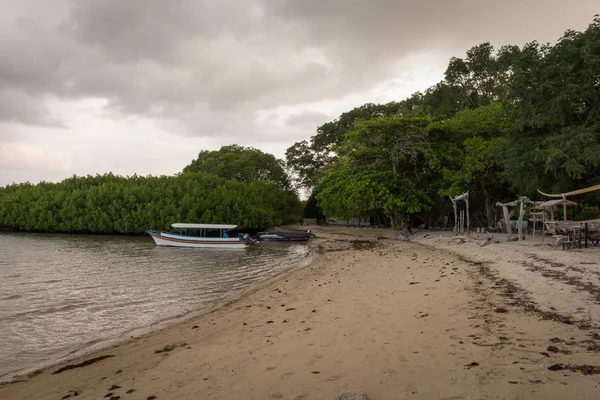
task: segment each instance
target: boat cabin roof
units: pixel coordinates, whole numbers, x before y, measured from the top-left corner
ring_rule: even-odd
[[[238,226],[236,225],[216,224],[206,224],[186,223],[176,223],[172,224],[173,229],[174,228],[189,229],[222,229],[229,230],[234,229]]]

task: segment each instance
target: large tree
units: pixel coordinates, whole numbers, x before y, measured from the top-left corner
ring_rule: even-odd
[[[472,196],[480,194],[484,202],[488,226],[492,226],[494,222],[494,201],[504,190],[500,177],[501,168],[500,151],[506,142],[507,131],[510,126],[499,103],[475,109],[466,109],[459,112],[453,118],[431,124],[428,128],[428,143],[427,154],[430,168],[439,171],[443,177],[438,194],[445,196],[454,196],[469,190]]]
[[[568,31],[554,46],[531,43],[525,46],[515,58],[514,72],[511,78],[511,89],[504,102],[514,123],[510,142],[505,151],[504,177],[523,194],[534,194],[536,189],[559,192],[600,182],[600,17],[596,17],[584,32]]]
[[[249,182],[258,181],[271,183],[280,189],[287,190],[292,190],[290,181],[284,167],[284,162],[276,158],[272,155],[251,147],[245,147],[237,145],[222,146],[218,151],[210,151],[204,150],[199,153],[198,157],[183,169],[183,173],[197,173],[201,172],[206,173],[230,180],[235,180],[248,183]]]
[[[430,120],[425,118],[381,117],[358,123],[353,130],[347,133],[344,141],[337,151],[338,160],[322,171],[322,179],[317,187],[317,200],[326,214],[344,217],[355,217],[371,215],[380,211],[389,218],[394,227],[407,228],[410,215],[427,208],[429,201],[425,191],[419,185],[423,176],[423,150],[425,138],[424,130]]]
[[[508,81],[512,73],[512,65],[516,48],[512,46],[504,46],[497,53],[491,44],[487,42],[473,47],[467,51],[465,58],[453,57],[450,61],[445,73],[445,83],[458,90],[450,94],[458,104],[462,103],[465,108],[475,108],[486,106],[503,98],[507,90]]]
[[[385,116],[397,115],[401,105],[395,102],[384,104],[376,104],[368,103],[342,114],[335,120],[324,124],[318,127],[316,135],[312,136],[310,141],[305,140],[295,143],[286,150],[286,164],[296,178],[297,185],[310,191],[314,186],[317,171],[324,166],[336,160],[337,156],[334,150],[343,143],[346,134],[352,130],[356,124],[362,121]]]

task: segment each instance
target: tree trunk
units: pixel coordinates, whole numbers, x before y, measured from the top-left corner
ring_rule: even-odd
[[[522,229],[522,223],[524,215],[524,200],[522,197],[520,200],[520,213],[518,219],[518,240],[520,241],[524,240]]]
[[[512,232],[510,222],[510,216],[509,211],[507,206],[502,206],[503,210],[504,217],[505,221],[506,230],[508,235],[509,240]]]
[[[485,199],[486,216],[487,218],[488,230],[492,230],[494,226],[493,223],[495,222],[494,219],[494,210],[490,193],[486,190],[484,185],[482,182],[481,186],[484,193]]]
[[[410,215],[400,214],[402,215],[390,215],[392,222],[392,228],[396,230],[400,234],[404,236],[408,236],[412,235],[410,228]]]
[[[465,198],[466,210],[466,232],[468,236],[470,233],[470,219],[469,204],[469,200],[468,193],[470,192],[465,192],[467,193],[467,197]]]
[[[454,221],[455,219],[454,228],[455,235],[458,235],[459,231],[458,222],[458,214],[457,205],[455,201],[454,201],[452,197],[450,197],[451,200],[453,205],[454,213]]]

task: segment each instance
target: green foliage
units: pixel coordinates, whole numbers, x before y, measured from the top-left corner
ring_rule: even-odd
[[[303,212],[303,218],[314,218],[320,221],[324,219],[323,211],[318,205],[315,193],[313,192],[307,200],[304,207]]]
[[[276,159],[273,155],[265,153],[257,149],[235,145],[222,146],[219,151],[201,151],[196,159],[183,169],[183,173],[197,173],[199,172],[211,174],[229,180],[235,180],[243,182],[261,181],[271,183],[280,189],[287,190],[291,189],[290,182],[284,168],[283,161]]]
[[[600,209],[596,206],[586,206],[584,207],[583,207],[577,219],[581,221],[591,220],[596,219],[600,219]]]
[[[501,105],[497,102],[490,105],[473,109],[466,109],[459,112],[453,118],[431,124],[428,128],[429,145],[427,152],[431,168],[441,171],[444,178],[439,194],[446,196],[455,196],[467,190],[473,190],[475,186],[491,190],[499,184],[498,169],[498,157],[506,141],[506,136],[509,126],[506,121]]]
[[[358,123],[353,130],[346,134],[344,142],[338,149],[338,161],[334,163],[324,170],[324,176],[317,187],[319,205],[327,215],[348,218],[369,216],[381,211],[395,226],[403,226],[407,221],[409,215],[426,209],[429,201],[424,191],[414,183],[420,179],[424,138],[424,131],[430,119],[423,118],[379,117]]]
[[[168,229],[172,223],[184,221],[208,223],[224,223],[237,224],[242,228],[261,228],[299,221],[301,210],[299,201],[293,193],[276,188],[272,183],[257,181],[247,183],[225,179],[205,173],[194,173],[190,172],[173,177],[143,177],[135,176],[127,178],[110,174],[82,177],[73,177],[56,184],[49,183],[10,185],[0,190],[0,225],[15,229],[28,231],[94,233],[117,233],[130,234],[141,233],[151,229]]]
[[[311,138],[309,142],[305,140],[294,144],[286,152],[286,163],[288,167],[295,176],[297,185],[307,189],[312,189],[316,182],[316,170],[336,160],[335,148],[341,145],[346,134],[353,129],[355,125],[361,121],[386,116],[397,115],[401,106],[400,103],[392,102],[385,104],[376,104],[368,103],[343,114],[336,120],[328,122],[317,128],[317,134]]]
[[[506,84],[509,79],[513,48],[509,46],[502,48],[496,55],[492,45],[487,42],[467,50],[465,59],[453,57],[450,61],[445,74],[445,80],[448,85],[456,89],[454,97],[468,108],[476,108],[488,105],[503,97],[507,88]]]
[[[391,170],[403,177],[413,176],[418,173],[415,169],[420,162],[425,140],[425,129],[431,120],[427,118],[379,117],[374,119],[363,121],[356,125],[355,129],[347,134],[343,143],[339,150],[339,154],[344,157],[357,168],[363,170]]]
[[[586,186],[597,181],[600,171],[600,92],[599,88],[600,58],[600,19],[598,15],[584,32],[567,31],[555,46],[541,46],[535,42],[527,45],[520,51],[515,53],[514,71],[510,81],[510,90],[505,103],[513,124],[511,142],[506,148],[503,177],[516,189],[525,194],[533,194],[537,188],[544,188],[548,191],[559,192]]]
[[[317,196],[319,203],[326,215],[348,218],[369,216],[381,210],[392,221],[392,225],[399,226],[406,221],[409,214],[419,212],[425,208],[428,200],[424,194],[420,191],[408,180],[399,178],[396,174],[390,171],[357,171],[347,167],[343,167],[328,174],[320,184]]]

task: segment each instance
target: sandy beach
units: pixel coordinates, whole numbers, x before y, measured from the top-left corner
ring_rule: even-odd
[[[314,229],[320,237],[311,244],[321,254],[313,264],[276,277],[245,297],[210,314],[195,318],[17,379],[15,383],[0,385],[0,399],[198,399],[334,399],[344,391],[363,391],[372,399],[600,399],[600,247],[583,250],[562,251],[539,245],[500,242],[485,246],[476,238],[460,244],[438,234],[419,234],[409,242],[398,240],[392,230],[320,227]],[[110,356],[85,366],[67,368],[102,356]]]

